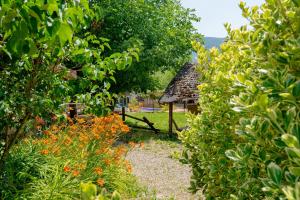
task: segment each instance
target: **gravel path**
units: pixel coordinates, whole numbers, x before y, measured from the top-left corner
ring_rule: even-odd
[[[178,160],[170,158],[171,153],[179,150],[178,145],[175,148],[174,146],[162,143],[160,144],[155,141],[151,141],[147,143],[143,149],[139,148],[132,151],[128,153],[127,158],[132,163],[133,169],[133,174],[137,176],[141,184],[147,187],[149,191],[155,191],[157,199],[165,199],[188,200],[195,200],[201,198],[193,196],[186,190],[189,186],[189,182],[191,174],[189,167],[181,164]]]

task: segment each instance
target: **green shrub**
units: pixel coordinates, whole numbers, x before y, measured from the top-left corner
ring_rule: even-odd
[[[200,94],[200,107],[202,114],[192,117],[189,121],[191,128],[181,133],[180,136],[188,151],[184,153],[184,161],[192,165],[193,173],[191,184],[191,191],[196,191],[203,187],[206,199],[299,199],[300,155],[299,143],[300,139],[300,67],[300,45],[299,41],[300,23],[300,1],[269,0],[260,7],[247,8],[243,2],[239,5],[243,11],[243,15],[249,20],[253,30],[242,27],[238,30],[231,30],[229,25],[226,25],[229,35],[226,43],[222,45],[221,50],[213,49],[208,52],[198,44],[194,44],[198,52],[203,78],[203,84],[199,86]]]
[[[100,200],[98,199],[105,200],[119,200],[121,199],[121,195],[116,191],[114,192],[110,195],[109,196],[105,190],[101,190],[101,192],[99,195],[97,191],[97,186],[94,184],[90,182],[87,183],[82,183],[80,184],[81,192],[81,196],[82,200]]]

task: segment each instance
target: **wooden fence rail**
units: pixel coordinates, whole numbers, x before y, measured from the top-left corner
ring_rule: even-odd
[[[126,108],[122,107],[122,111],[121,116],[122,114],[122,120],[125,121],[126,119],[126,117],[134,119],[138,121],[140,121],[146,123],[149,127],[150,128],[137,126],[133,125],[130,125],[131,127],[136,128],[151,130],[155,132],[156,133],[157,133],[161,130],[155,128],[154,125],[154,123],[150,121],[145,117],[142,118],[142,119],[129,115],[125,113],[125,109]]]

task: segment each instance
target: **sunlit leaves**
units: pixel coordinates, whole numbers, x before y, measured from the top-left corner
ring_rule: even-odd
[[[300,25],[298,1],[268,1],[260,7],[248,8],[244,2],[239,3],[244,15],[250,22],[251,29],[244,27],[234,30],[228,24],[224,25],[228,32],[228,38],[226,43],[222,45],[220,51],[206,52],[198,45],[194,45],[199,55],[200,70],[203,80],[199,87],[200,93],[199,102],[201,114],[192,119],[191,129],[182,133],[182,138],[191,154],[189,162],[197,173],[192,177],[199,187],[208,185],[212,187],[206,187],[204,192],[207,198],[236,199],[299,199],[299,189],[298,181],[300,169],[299,142],[300,137],[299,76],[299,30]],[[225,155],[228,157],[227,166],[221,166],[217,161]],[[220,176],[226,183],[226,188],[218,181]]]
[[[174,70],[178,70],[185,62],[190,61],[192,48],[191,44],[191,40],[200,38],[199,34],[196,34],[195,30],[192,24],[193,21],[198,21],[198,17],[195,16],[193,10],[183,8],[177,0],[164,1],[160,0],[156,1],[134,1],[105,0],[101,1],[91,1],[96,8],[97,5],[97,15],[103,16],[103,20],[92,27],[96,35],[102,37],[106,37],[110,39],[111,52],[121,52],[130,48],[140,48],[140,54],[132,53],[133,58],[129,57],[125,60],[118,60],[117,63],[120,63],[119,69],[123,70],[126,65],[132,62],[132,66],[126,69],[126,74],[122,71],[117,71],[116,76],[117,84],[112,85],[112,89],[118,92],[131,91],[132,89],[145,91],[154,89],[157,84],[151,75],[157,71]]]
[[[277,185],[280,186],[282,179],[282,171],[280,167],[274,163],[270,163],[267,170],[269,178]]]
[[[65,46],[64,45],[67,41],[72,42],[73,32],[70,26],[66,23],[62,23],[60,26],[60,27],[57,33],[60,40],[60,41],[61,46]]]
[[[85,0],[64,2],[55,0],[43,1],[20,1],[9,0],[0,2],[0,110],[0,139],[5,138],[7,144],[12,143],[5,148],[6,153],[19,136],[31,131],[36,131],[33,117],[38,116],[45,118],[47,122],[51,122],[51,116],[55,114],[60,115],[63,110],[62,104],[71,100],[86,103],[86,112],[102,115],[110,111],[109,107],[113,102],[113,96],[109,90],[112,83],[116,82],[114,75],[116,70],[124,70],[132,63],[133,57],[138,58],[138,48],[125,49],[120,53],[104,54],[110,49],[109,40],[102,37],[97,37],[88,31],[91,25],[98,22],[94,20],[95,14],[89,6],[89,1]],[[0,148],[1,154],[4,152]]]

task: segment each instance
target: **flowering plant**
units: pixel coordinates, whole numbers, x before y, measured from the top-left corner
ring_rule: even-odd
[[[122,193],[126,185],[125,181],[123,182],[121,177],[128,177],[131,171],[131,164],[123,158],[129,148],[124,145],[115,145],[117,138],[121,135],[129,132],[129,126],[125,125],[119,116],[115,114],[103,117],[97,117],[90,119],[86,119],[80,118],[76,119],[76,123],[68,119],[68,124],[54,125],[47,130],[43,131],[43,136],[32,141],[39,153],[41,155],[57,163],[60,163],[59,170],[64,178],[73,181],[77,183],[89,181],[101,188],[105,188],[110,192],[117,190]],[[130,144],[129,147],[133,148]]]

